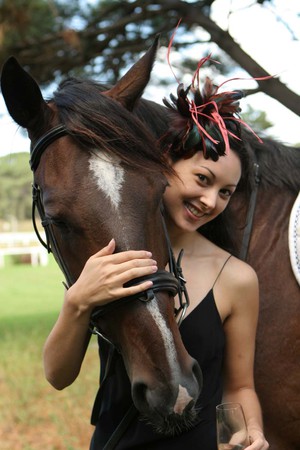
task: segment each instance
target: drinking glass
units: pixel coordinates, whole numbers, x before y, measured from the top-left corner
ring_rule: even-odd
[[[242,407],[239,403],[224,403],[216,406],[216,418],[218,450],[244,450],[249,444],[248,433],[244,413]]]

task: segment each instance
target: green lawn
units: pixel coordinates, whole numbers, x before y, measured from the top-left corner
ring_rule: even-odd
[[[64,288],[61,282],[64,278],[52,258],[47,267],[31,267],[30,265],[12,264],[8,262],[4,268],[0,268],[0,353],[1,357],[0,374],[0,450],[87,450],[93,427],[89,426],[90,411],[97,388],[98,368],[97,346],[94,338],[87,353],[80,375],[73,385],[61,392],[55,391],[46,381],[43,374],[42,355],[43,344],[57,317],[63,298]]]
[[[12,264],[8,259],[4,268],[0,269],[0,318],[2,319],[17,315],[24,316],[54,312],[58,311],[62,301],[64,289],[62,284],[63,276],[58,267],[51,256],[48,266],[44,267],[40,266],[34,267],[23,264]]]

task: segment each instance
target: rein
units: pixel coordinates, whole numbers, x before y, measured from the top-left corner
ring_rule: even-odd
[[[164,218],[162,208],[162,221],[168,250],[169,262],[169,271],[161,270],[151,275],[135,279],[125,286],[135,285],[146,280],[152,280],[153,286],[149,289],[136,295],[126,297],[95,309],[91,316],[91,331],[107,340],[101,333],[97,326],[96,322],[97,318],[106,314],[113,310],[125,302],[136,300],[147,302],[153,300],[157,291],[168,291],[173,298],[178,293],[180,307],[174,311],[179,326],[184,317],[189,304],[189,299],[186,287],[186,281],[182,275],[181,261],[183,253],[182,249],[176,262],[168,234]],[[46,248],[48,252],[53,254],[66,279],[66,288],[70,287],[73,283],[73,278],[59,250],[55,236],[51,219],[46,217],[43,204],[41,188],[35,182],[32,187],[32,221],[35,232],[41,244]],[[48,146],[56,140],[69,134],[65,126],[61,125],[53,128],[42,136],[37,142],[31,151],[30,166],[33,172],[37,169],[42,155]],[[36,223],[36,210],[37,210],[46,234],[46,243],[41,236]]]
[[[256,204],[258,190],[261,178],[260,177],[260,167],[255,156],[255,161],[253,165],[254,171],[254,186],[251,193],[248,210],[247,212],[246,225],[243,236],[239,258],[245,261],[247,257],[253,225],[254,216]]]

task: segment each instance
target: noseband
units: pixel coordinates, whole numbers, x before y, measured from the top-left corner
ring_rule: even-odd
[[[125,302],[136,300],[144,302],[150,301],[155,298],[155,293],[159,291],[166,291],[173,297],[178,294],[179,300],[179,308],[175,309],[175,315],[179,326],[185,316],[186,311],[189,305],[189,299],[186,287],[186,282],[182,273],[181,262],[183,251],[181,251],[177,260],[175,260],[162,211],[162,221],[168,250],[169,262],[169,271],[164,270],[160,270],[151,275],[135,279],[124,286],[131,286],[139,284],[144,281],[149,280],[153,282],[153,286],[149,289],[141,293],[123,298],[96,308],[91,316],[91,326],[92,332],[103,336],[99,330],[96,323],[97,319],[113,310]],[[53,254],[66,279],[66,288],[70,287],[73,283],[73,279],[63,258],[59,250],[53,229],[53,225],[51,219],[47,218],[45,214],[40,187],[34,182],[32,190],[32,221],[35,232],[41,244],[46,248],[48,252]],[[48,146],[56,140],[69,134],[68,130],[62,124],[52,129],[43,135],[37,142],[31,151],[30,166],[33,172],[37,169],[42,155]],[[46,236],[46,243],[42,238],[36,224],[36,210],[38,211]]]

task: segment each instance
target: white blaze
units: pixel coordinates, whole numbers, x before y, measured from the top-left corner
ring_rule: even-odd
[[[114,160],[107,155],[103,153],[100,155],[92,155],[89,161],[89,166],[95,180],[98,188],[109,198],[114,208],[118,209],[121,201],[121,192],[124,181],[124,170],[118,163],[118,161]]]
[[[177,354],[174,341],[173,336],[170,330],[166,327],[166,323],[159,310],[159,309],[156,297],[154,299],[146,303],[147,308],[155,321],[161,334],[165,349],[166,356],[172,373],[176,375],[176,372],[178,372],[177,363]],[[192,398],[189,394],[186,388],[179,385],[178,392],[178,396],[175,403],[174,408],[174,412],[178,414],[182,414],[185,408],[190,402]]]
[[[192,400],[193,400],[191,396],[189,394],[186,388],[179,385],[178,397],[177,398],[176,403],[174,407],[174,412],[180,415],[181,414],[182,414],[185,408],[190,402]]]
[[[154,299],[146,303],[147,308],[155,321],[158,327],[161,334],[165,349],[165,351],[169,364],[171,371],[171,373],[175,373],[177,370],[177,363],[176,365],[177,356],[174,342],[172,334],[170,330],[166,327],[166,323],[159,310],[159,309],[156,297]]]

